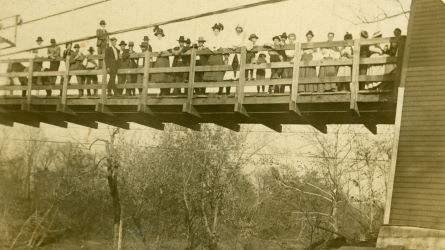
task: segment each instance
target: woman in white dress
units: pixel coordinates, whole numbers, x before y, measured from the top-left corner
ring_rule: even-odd
[[[304,49],[303,48],[301,57],[302,65],[308,64],[311,61],[315,60],[316,58],[317,49],[307,48],[309,49]],[[315,66],[311,66],[307,67],[302,66],[301,68],[300,66],[300,78],[313,78],[317,77],[317,70]],[[299,84],[299,92],[315,92],[316,90],[317,84]],[[310,29],[306,34],[306,43],[312,43],[312,40],[314,36],[314,34]]]
[[[352,47],[350,46],[347,46],[340,48],[340,59],[352,59]],[[347,65],[343,66],[340,66],[338,70],[337,76],[351,76],[351,66],[345,66]],[[337,83],[337,88],[339,91],[348,90],[348,86],[350,86],[346,83]],[[348,33],[347,32],[344,36],[344,41],[349,41],[353,39],[352,34]]]
[[[164,39],[165,35],[162,29],[155,25],[154,30],[154,35],[157,37],[150,42],[153,52],[157,52],[160,54],[156,57],[152,57],[153,61],[153,68],[170,67],[169,56],[161,55],[169,49],[169,46]],[[171,75],[167,73],[152,73],[151,76],[151,82],[162,83],[171,82]],[[161,88],[160,95],[170,95],[170,88]]]
[[[224,61],[223,56],[220,52],[222,48],[223,48],[225,44],[223,39],[220,33],[224,28],[224,27],[220,22],[212,27],[213,32],[213,36],[210,37],[207,41],[207,46],[214,54],[210,55],[205,65],[224,65]],[[214,82],[223,81],[224,77],[225,71],[206,71],[203,75],[203,81],[208,82]],[[223,87],[220,87],[218,94],[223,94]],[[226,87],[226,94],[230,94],[230,87]]]
[[[332,46],[330,47],[323,48],[322,47],[321,52],[323,59],[329,60],[334,59],[339,59],[340,55],[338,47]],[[338,68],[337,66],[320,66],[319,74],[319,78],[322,80],[326,77],[330,77],[337,76]],[[318,84],[318,92],[332,91],[336,91],[337,87],[338,86],[334,83],[326,82],[328,83],[322,83]],[[329,31],[328,36],[328,41],[326,42],[332,42],[334,38],[334,33]]]
[[[387,55],[385,54],[381,44],[374,44],[369,46],[370,56],[370,58],[374,58],[387,57]],[[385,65],[383,64],[376,64],[369,66],[367,70],[367,75],[371,76],[380,75],[384,75],[385,73]],[[365,85],[365,89],[374,89],[381,85],[382,81],[378,81],[376,82],[367,82]],[[373,34],[373,38],[381,38],[382,36],[382,32],[378,31]]]

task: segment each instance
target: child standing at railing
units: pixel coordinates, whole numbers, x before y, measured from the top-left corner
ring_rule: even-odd
[[[265,69],[257,69],[256,72],[256,80],[263,80],[265,79],[265,75],[266,73]],[[257,60],[256,59],[256,64],[258,64],[267,63],[266,56],[266,54],[262,53],[260,53]],[[257,86],[257,92],[260,93],[260,87],[261,87],[262,93],[266,92],[265,91],[265,85],[263,85],[259,86]]]

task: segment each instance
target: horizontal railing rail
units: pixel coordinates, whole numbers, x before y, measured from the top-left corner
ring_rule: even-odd
[[[188,90],[184,107],[185,112],[193,113],[193,89],[198,88],[235,87],[236,112],[244,113],[243,108],[244,88],[250,86],[257,86],[284,85],[291,86],[290,93],[289,109],[298,113],[297,105],[299,93],[299,84],[342,83],[349,83],[349,90],[351,94],[351,109],[357,110],[357,95],[364,91],[359,90],[359,82],[393,82],[396,88],[400,75],[400,69],[395,74],[369,75],[360,74],[359,67],[367,67],[375,65],[397,65],[398,70],[401,66],[405,37],[396,38],[361,39],[346,41],[303,43],[297,43],[278,47],[264,46],[257,46],[250,50],[243,47],[234,49],[226,48],[211,52],[209,49],[199,50],[193,47],[183,53],[178,54],[171,51],[134,53],[129,57],[138,64],[131,67],[118,69],[117,75],[141,75],[142,79],[137,82],[128,82],[124,85],[117,84],[116,89],[143,89],[140,98],[140,111],[146,110],[148,89],[175,88],[184,88]],[[107,77],[106,66],[98,69],[71,69],[70,55],[65,58],[50,59],[46,58],[27,58],[0,60],[2,64],[21,63],[24,68],[22,72],[0,73],[0,77],[14,78],[39,79],[43,77],[62,77],[61,85],[46,85],[31,80],[27,81],[25,86],[0,86],[0,90],[7,91],[26,90],[26,100],[29,105],[32,99],[32,90],[60,90],[62,94],[60,98],[62,106],[66,104],[68,90],[76,89],[81,90],[85,89],[100,90],[99,103],[106,104],[107,100]],[[344,59],[301,60],[302,51],[308,49],[342,47],[352,47],[352,58]],[[293,50],[294,58],[288,61],[261,63],[249,63],[245,61],[247,53],[267,51],[272,50]],[[385,56],[374,58],[360,57],[360,50],[362,46],[384,43],[398,43],[398,57]],[[299,72],[306,67],[315,67],[320,68],[329,66],[341,67],[346,66],[351,67],[351,74],[347,76],[313,77],[301,77]],[[202,55],[223,54],[239,54],[241,59],[236,69],[231,65],[196,65],[196,56]],[[249,70],[276,69],[289,69],[293,70],[293,77],[284,79],[245,80],[245,72]],[[224,71],[232,71],[239,70],[239,80],[234,81],[201,82],[195,80],[195,74],[201,72]],[[188,56],[190,65],[175,67],[153,67],[153,57],[162,56]],[[188,73],[188,82],[150,82],[150,75],[157,73],[173,74],[178,73]],[[34,64],[48,61],[63,61],[66,69],[59,71],[36,71]],[[76,76],[90,77],[95,75],[100,76],[102,80],[96,84],[69,84],[69,78]],[[105,61],[103,55],[86,55],[85,59]],[[145,66],[140,66],[143,61]]]

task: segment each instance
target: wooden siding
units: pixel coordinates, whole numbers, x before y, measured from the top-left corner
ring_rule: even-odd
[[[389,224],[397,226],[410,226],[437,229],[445,229],[445,4],[440,0],[412,0],[411,13],[406,51],[407,67],[404,81],[405,85],[399,142],[393,188]]]

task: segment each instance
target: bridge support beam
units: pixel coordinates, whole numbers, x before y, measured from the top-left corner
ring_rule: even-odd
[[[158,118],[152,115],[152,113],[147,113],[141,112],[138,114],[136,114],[132,116],[128,119],[131,123],[132,122],[145,126],[153,128],[159,130],[164,130],[165,126]]]
[[[261,122],[262,125],[266,126],[266,127],[275,131],[279,133],[283,132],[282,131],[282,125],[280,124],[275,123],[271,122]]]
[[[236,132],[240,132],[240,128],[241,128],[240,124],[231,122],[227,122],[217,121],[218,122],[213,122],[217,125],[228,129]]]

